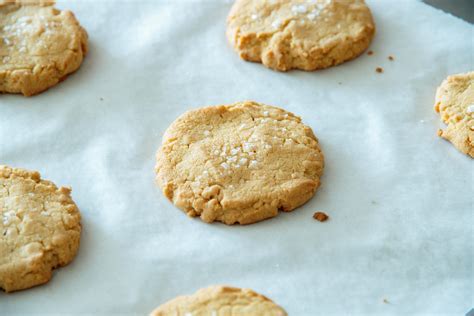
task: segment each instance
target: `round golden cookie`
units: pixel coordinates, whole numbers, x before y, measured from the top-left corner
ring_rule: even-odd
[[[20,169],[15,169],[5,166],[0,166],[0,212],[1,216],[0,227],[0,288],[8,292],[24,289],[48,282],[52,275],[52,269],[65,265],[72,261],[79,247],[81,228],[79,211],[70,196],[71,189],[62,187],[58,188],[51,182],[42,180],[39,173]]]
[[[286,316],[287,314],[284,310],[269,299],[249,289],[243,289],[219,286],[213,286],[200,290],[191,296],[180,296],[168,302],[154,310],[150,315],[155,316],[222,316],[226,315],[233,316],[249,316],[253,315],[264,316]]]
[[[200,216],[203,221],[208,222],[219,221],[229,225],[234,223],[249,224],[276,216],[279,210],[290,211],[303,204],[311,198],[320,184],[324,161],[317,139],[310,128],[302,123],[300,118],[280,108],[251,102],[240,102],[230,105],[212,106],[190,111],[181,116],[169,127],[164,136],[162,145],[157,154],[156,179],[165,196],[191,216]]]
[[[87,51],[87,33],[79,24],[72,12],[58,10],[47,4],[42,4],[38,1],[8,1],[2,4],[0,0],[0,93],[21,93],[27,97],[43,91],[57,84],[79,68]]]
[[[271,1],[263,0],[238,0],[234,3],[227,20],[227,35],[228,39],[242,59],[255,62],[260,62],[270,68],[281,71],[296,69],[311,71],[336,65],[359,56],[369,45],[375,33],[375,25],[370,11],[363,0],[275,0]]]
[[[441,86],[437,89],[435,105],[435,111],[440,113],[442,121],[447,125],[447,129],[438,131],[438,135],[448,140],[460,151],[474,158],[474,71],[469,73],[459,74],[450,76],[442,82]]]

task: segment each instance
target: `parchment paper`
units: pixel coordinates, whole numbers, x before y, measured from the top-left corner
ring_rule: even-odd
[[[473,70],[473,26],[417,1],[368,1],[377,23],[377,34],[372,45],[373,56],[364,55],[338,67],[310,73],[296,71],[280,73],[240,60],[225,40],[225,21],[231,1],[139,1],[59,1],[58,8],[73,10],[90,35],[90,52],[81,69],[60,85],[36,97],[0,95],[0,163],[41,171],[43,177],[61,185],[70,185],[83,217],[83,234],[78,256],[69,266],[57,270],[49,284],[9,295],[0,293],[0,315],[42,314],[143,315],[174,296],[192,293],[207,285],[222,284],[251,288],[272,298],[293,315],[464,315],[473,307],[473,161],[435,134],[442,125],[433,109],[435,89],[448,74]],[[188,217],[166,200],[154,183],[155,154],[167,125],[186,110],[202,106],[227,103],[249,99],[279,106],[300,115],[319,137],[327,161],[321,188],[310,202],[291,213],[250,226],[210,225]],[[324,210],[331,218],[324,224],[311,219],[316,210]],[[385,68],[382,74],[375,73],[376,66]]]

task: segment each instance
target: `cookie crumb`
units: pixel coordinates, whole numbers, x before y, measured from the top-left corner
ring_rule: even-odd
[[[383,68],[381,67],[377,67],[376,70],[377,73],[383,73]]]
[[[375,53],[371,50],[370,49],[367,53],[367,55],[371,56],[372,55]]]
[[[387,304],[391,304],[390,303],[385,297],[383,300],[383,303]]]
[[[394,57],[391,55],[389,55],[388,58],[390,61],[394,61]]]
[[[329,216],[323,212],[318,211],[314,213],[313,218],[320,222],[326,222],[324,221],[328,220]]]

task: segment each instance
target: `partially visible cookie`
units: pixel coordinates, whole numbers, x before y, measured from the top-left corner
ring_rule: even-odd
[[[191,296],[180,296],[168,302],[154,310],[150,316],[232,316],[286,316],[287,314],[284,310],[269,299],[249,289],[243,289],[219,286],[213,286],[200,290]]]
[[[250,224],[278,215],[279,211],[290,211],[303,204],[311,198],[319,186],[324,164],[324,159],[317,139],[310,128],[302,123],[300,118],[291,113],[279,108],[253,102],[240,102],[231,105],[211,106],[187,112],[176,120],[168,129],[163,138],[163,143],[157,154],[156,179],[165,196],[190,216],[200,216],[204,222],[220,221],[226,224]]]
[[[310,71],[337,65],[360,55],[369,45],[375,33],[375,26],[371,13],[364,0],[266,0],[236,0],[227,19],[227,35],[228,39],[242,59],[255,62],[260,62],[270,68],[281,71],[286,71],[292,69],[299,69]]]
[[[25,289],[48,282],[51,277],[53,269],[67,264],[72,261],[79,247],[81,228],[79,211],[70,195],[71,189],[62,187],[58,188],[51,182],[40,179],[40,173],[21,169],[15,169],[5,166],[0,166],[0,212],[1,216],[0,227],[0,287],[7,292]]]
[[[444,80],[438,89],[436,95],[435,111],[440,113],[442,121],[448,126],[445,130],[439,130],[438,135],[448,140],[461,152],[474,158],[474,71],[468,73],[453,75]]]
[[[87,34],[76,19],[72,12],[58,10],[52,7],[52,1],[0,1],[0,93],[21,93],[27,97],[43,91],[57,84],[79,68],[87,51]]]

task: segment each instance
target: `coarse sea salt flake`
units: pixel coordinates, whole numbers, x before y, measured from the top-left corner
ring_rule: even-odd
[[[256,160],[252,160],[251,162],[250,160],[249,168],[250,168],[252,169],[257,167],[258,166],[258,162]]]
[[[282,21],[279,19],[276,20],[272,22],[272,27],[275,28],[280,28],[281,24],[282,26]]]
[[[243,150],[244,152],[248,152],[252,151],[256,148],[254,144],[250,143],[247,143],[247,142],[243,144]]]
[[[9,211],[11,212],[7,212],[3,214],[3,224],[6,225],[9,223],[10,219],[16,216],[16,213],[13,211]]]
[[[310,13],[307,15],[308,19],[313,20],[317,17],[317,14],[314,13]]]
[[[468,114],[473,113],[474,113],[474,104],[472,104],[468,106],[467,111]]]
[[[295,14],[301,13],[305,13],[307,12],[307,8],[306,5],[302,4],[298,5],[293,5],[291,9]]]
[[[220,164],[222,165],[221,166],[225,169],[229,169],[230,168],[229,164],[228,164],[224,162]]]
[[[231,151],[231,155],[236,155],[241,151],[240,147],[236,147],[238,148],[232,148]]]
[[[19,18],[18,17],[17,22],[23,23],[21,22],[27,22],[31,21],[31,17],[27,16],[24,16]]]

